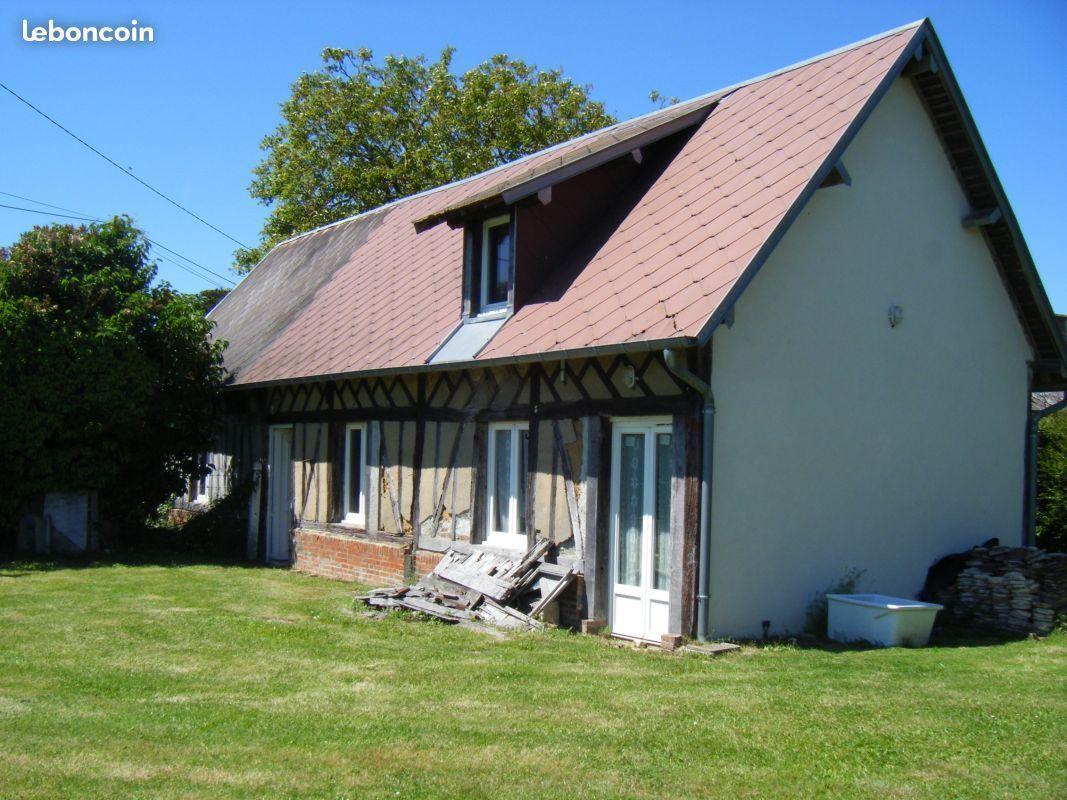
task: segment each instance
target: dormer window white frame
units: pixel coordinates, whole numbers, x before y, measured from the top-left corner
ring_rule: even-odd
[[[363,527],[366,523],[366,479],[367,427],[365,423],[351,423],[346,426],[344,442],[344,502],[342,524]]]
[[[480,277],[479,283],[480,293],[477,316],[495,314],[507,310],[513,281],[513,253],[511,223],[511,214],[504,214],[483,221],[481,230]],[[499,238],[502,234],[505,238],[504,245],[507,251],[507,278],[502,293],[497,284],[491,283],[491,279],[498,268],[500,261]]]

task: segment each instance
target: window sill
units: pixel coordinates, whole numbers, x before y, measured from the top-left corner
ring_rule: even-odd
[[[463,321],[467,324],[475,324],[481,322],[485,322],[502,319],[509,315],[509,309],[505,306],[480,313],[467,316]]]

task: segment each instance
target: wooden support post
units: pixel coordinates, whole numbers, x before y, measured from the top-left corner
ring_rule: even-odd
[[[538,536],[534,526],[535,520],[536,499],[535,495],[538,460],[540,413],[540,388],[541,368],[539,364],[530,364],[530,402],[531,414],[529,422],[528,446],[526,472],[524,477],[526,489],[525,496],[525,517],[527,540],[527,547],[532,548]]]
[[[610,469],[610,430],[606,419],[599,416],[583,417],[583,449],[585,490],[584,529],[586,536],[584,565],[585,569],[584,586],[585,590],[584,607],[588,619],[606,620],[608,615],[608,552]]]
[[[381,464],[380,455],[382,436],[382,427],[380,422],[375,420],[368,422],[366,450],[367,454],[367,510],[366,525],[368,531],[382,531],[381,516]],[[339,456],[343,464],[343,450],[338,450]]]
[[[421,530],[420,505],[421,481],[423,466],[426,429],[424,411],[426,399],[426,373],[419,373],[417,377],[417,394],[416,403],[417,415],[415,423],[415,440],[412,465],[412,501],[411,506],[412,536],[412,551],[418,551]]]
[[[671,485],[671,520],[670,525],[671,547],[668,626],[671,634],[691,635],[694,621],[697,537],[699,526],[700,451],[701,444],[699,411],[695,410],[688,414],[676,414],[673,418],[672,432],[673,470]]]
[[[261,442],[260,497],[260,504],[257,535],[257,560],[266,560],[267,513],[269,489],[269,448],[270,426],[264,422],[261,429]]]
[[[475,426],[472,452],[473,458],[473,465],[471,471],[471,486],[470,490],[471,504],[471,522],[470,539],[471,543],[483,542],[485,535],[486,491],[485,481],[487,452],[486,447],[488,432],[488,424],[483,421],[478,421]]]

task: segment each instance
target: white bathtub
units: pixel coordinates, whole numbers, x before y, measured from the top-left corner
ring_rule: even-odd
[[[828,635],[832,640],[840,642],[852,642],[865,641],[882,647],[902,646],[921,647],[927,644],[936,614],[944,606],[907,599],[874,594],[828,594]]]

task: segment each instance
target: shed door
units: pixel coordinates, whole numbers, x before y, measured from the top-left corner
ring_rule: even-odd
[[[288,562],[290,558],[289,546],[292,517],[292,469],[291,456],[293,431],[290,426],[275,426],[270,429],[268,460],[268,497],[266,543],[266,560],[277,562]]]
[[[612,625],[614,635],[658,642],[662,634],[668,632],[672,463],[672,435],[669,420],[635,421],[622,420],[613,425],[612,476]]]

